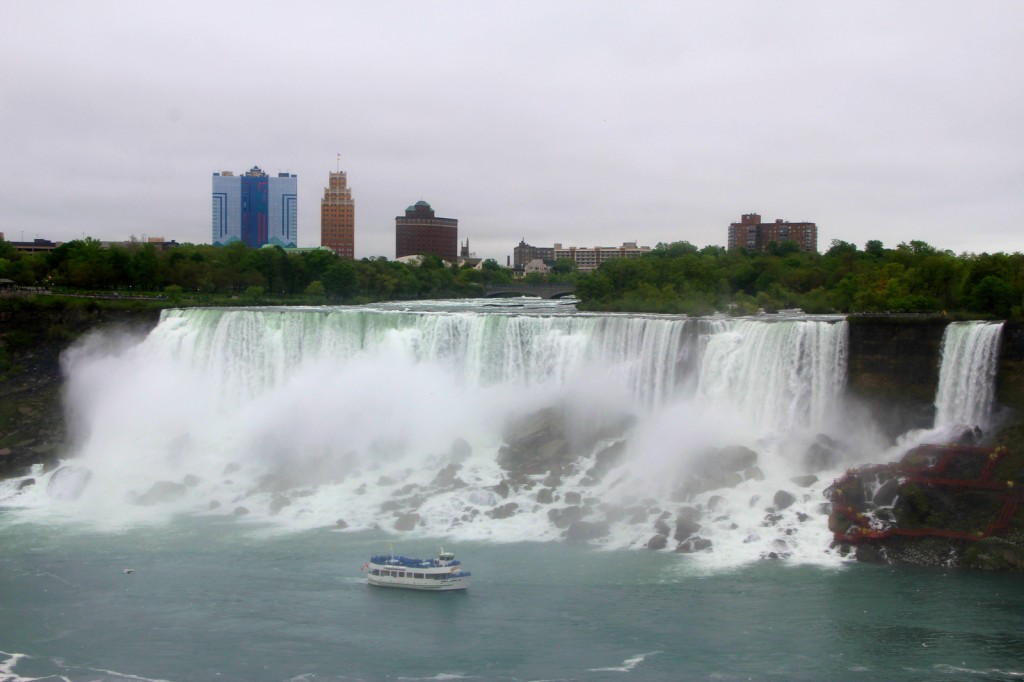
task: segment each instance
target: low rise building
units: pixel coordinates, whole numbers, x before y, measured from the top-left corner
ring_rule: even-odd
[[[603,262],[616,258],[635,258],[650,252],[650,246],[638,246],[636,242],[624,242],[620,247],[577,247],[573,246],[565,247],[559,243],[554,244],[554,261],[566,258],[573,260],[576,264],[578,271],[583,272],[591,271],[599,267]]]

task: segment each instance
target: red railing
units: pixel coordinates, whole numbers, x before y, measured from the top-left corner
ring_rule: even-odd
[[[922,466],[899,463],[873,466],[849,470],[844,477],[835,481],[831,487],[832,512],[850,523],[846,530],[833,532],[836,543],[855,543],[897,536],[910,537],[934,537],[964,540],[980,540],[1007,528],[1021,500],[1021,493],[1013,490],[1013,481],[997,481],[992,478],[997,463],[1007,452],[1002,446],[993,449],[967,446],[924,445],[911,452],[936,456],[934,463]],[[975,531],[958,531],[934,528],[871,527],[868,517],[847,500],[843,490],[852,480],[880,473],[888,473],[903,477],[906,482],[946,487],[995,491],[1007,491],[1000,498],[1004,504],[995,519],[982,529]],[[953,460],[971,454],[985,457],[979,476],[969,479],[943,477]]]

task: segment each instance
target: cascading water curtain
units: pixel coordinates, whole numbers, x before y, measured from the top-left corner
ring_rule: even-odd
[[[977,426],[984,428],[988,423],[993,409],[995,380],[997,374],[1000,344],[1003,322],[952,322],[946,328],[943,335],[939,383],[935,403],[936,409],[935,428],[954,425]]]

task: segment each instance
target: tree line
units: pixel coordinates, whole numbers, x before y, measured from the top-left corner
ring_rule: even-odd
[[[58,291],[67,289],[118,293],[122,295],[149,293],[220,295],[266,298],[300,296],[346,303],[424,298],[479,296],[484,285],[511,282],[511,274],[492,260],[485,261],[480,268],[448,266],[439,258],[428,255],[415,265],[382,258],[344,259],[325,249],[289,252],[279,247],[251,248],[239,242],[223,247],[189,244],[176,245],[164,250],[148,243],[104,246],[97,240],[89,238],[67,242],[48,252],[20,253],[10,244],[0,240],[0,278],[13,280],[17,285]]]
[[[835,239],[825,253],[804,252],[794,243],[771,244],[766,252],[708,246],[701,249],[688,242],[661,243],[642,257],[607,260],[593,272],[577,273],[572,260],[559,260],[548,275],[527,274],[526,283],[553,281],[574,284],[580,310],[706,314],[717,312],[743,314],[797,307],[812,313],[948,312],[1008,319],[1024,317],[1024,253],[955,254],[916,240],[887,249],[877,240],[868,241],[863,248]],[[484,261],[481,268],[450,266],[432,255],[413,265],[377,257],[349,261],[323,249],[291,252],[275,247],[252,249],[239,242],[225,247],[183,244],[164,250],[147,243],[105,247],[95,239],[72,240],[49,252],[23,253],[0,239],[0,279],[10,279],[20,286],[107,292],[240,297],[271,300],[291,297],[338,303],[357,303],[384,300],[480,296],[485,286],[509,284],[513,274],[493,260]]]
[[[580,308],[589,310],[707,314],[718,311],[744,314],[797,307],[811,313],[870,313],[943,312],[1020,319],[1024,302],[1024,254],[955,254],[916,240],[886,249],[879,240],[868,241],[864,248],[836,239],[824,254],[801,251],[795,243],[770,244],[767,253],[710,246],[701,249],[687,242],[662,243],[640,258],[608,260],[596,271],[579,275],[575,289]]]

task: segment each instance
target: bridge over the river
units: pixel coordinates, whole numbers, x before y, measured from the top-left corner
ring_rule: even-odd
[[[484,287],[484,297],[499,297],[528,296],[551,299],[573,296],[573,286],[569,284],[510,284],[508,285],[490,285]]]

